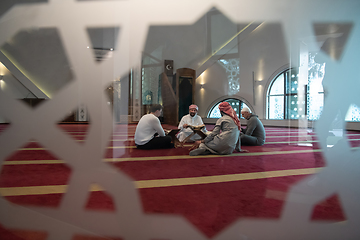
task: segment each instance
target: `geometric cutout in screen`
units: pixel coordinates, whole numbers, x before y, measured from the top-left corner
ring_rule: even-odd
[[[38,103],[36,99],[50,98],[65,86],[69,84],[74,79],[74,75],[64,47],[60,32],[56,27],[51,28],[33,28],[21,30],[17,32],[0,47],[2,53],[5,60],[3,63],[7,68],[6,77],[7,91],[16,99],[29,99],[30,104]]]
[[[313,221],[332,221],[337,222],[346,221],[345,213],[343,211],[341,206],[341,202],[337,194],[334,194],[328,198],[323,201],[320,202],[314,207],[311,219]]]
[[[114,82],[108,86],[105,90],[105,95],[107,100],[107,104],[112,111],[114,120],[115,122],[119,122],[120,121],[119,110],[120,91],[115,87],[116,82]]]
[[[63,118],[59,123],[88,123],[90,120],[89,114],[87,109],[84,105],[80,106],[76,109],[67,113],[69,114]]]
[[[20,205],[29,205],[38,206],[57,207],[60,205],[63,195],[66,191],[66,186],[71,175],[71,170],[64,162],[60,160],[40,145],[39,143],[32,141],[25,145],[4,161],[0,175],[0,194],[10,202]]]
[[[24,99],[20,99],[24,102],[29,106],[33,108],[37,107],[37,106],[45,100],[47,99],[44,98],[22,98]]]
[[[58,127],[77,141],[77,142],[82,143],[85,141],[87,133],[89,128],[90,118],[87,108],[84,106],[80,106],[74,111],[69,112],[69,115],[63,119],[58,123]]]
[[[0,135],[7,129],[11,126],[10,125],[9,123],[6,119],[2,119],[3,121],[4,122],[0,123]],[[1,120],[1,116],[0,118]]]
[[[114,98],[114,93],[118,93],[115,91],[118,89],[114,89],[114,85],[113,87],[114,84],[109,85],[105,90],[106,94],[106,96],[108,101],[107,104],[111,106],[113,106]]]
[[[133,156],[139,153],[136,151],[136,147],[134,141],[134,137],[136,125],[118,124],[114,126],[112,134],[110,137],[107,150],[104,154],[103,158],[105,158],[107,163],[112,162],[111,158],[118,158],[122,157],[124,158]],[[118,162],[114,162],[112,167],[120,168],[116,165],[123,164]]]
[[[122,238],[118,237],[102,236],[104,237],[97,236],[81,235],[76,235],[71,239],[74,240],[125,240]]]
[[[17,4],[19,4],[25,1],[2,1],[1,4],[2,4],[0,10],[0,17],[9,10]],[[46,2],[49,0],[27,0],[26,3],[37,3]]]
[[[103,190],[105,189],[98,184],[91,184],[90,187],[90,192],[87,204],[86,205],[86,209],[108,211],[115,212],[115,206],[113,200],[113,199],[110,194]]]
[[[113,117],[114,122],[119,123],[126,123],[131,122],[130,117],[128,105],[129,95],[130,78],[128,74],[126,74],[122,77],[119,77],[113,80],[112,83],[107,86],[104,93],[106,97],[107,103],[111,110]],[[146,105],[149,106],[149,104]]]
[[[48,151],[44,148],[37,142],[33,140],[32,140],[25,144],[24,143],[23,147],[18,149],[18,151],[13,152],[13,154],[6,159],[4,165],[8,164],[7,163],[7,162],[16,161],[37,160],[58,160],[58,158],[50,152]],[[31,162],[24,162],[24,164],[29,163]]]
[[[320,47],[321,45],[321,50],[334,60],[338,60],[341,58],[342,54],[347,42],[351,29],[353,25],[352,23],[337,23],[334,22],[330,23],[314,23],[313,26],[317,41]]]
[[[0,225],[0,239],[7,240],[46,240],[48,235],[47,232],[30,230],[9,229],[8,229],[4,227],[5,226]]]
[[[114,50],[115,50],[118,36],[119,34],[119,27],[109,27],[105,28],[87,28],[87,32],[91,42],[92,46],[88,46],[88,48],[92,48],[95,59],[98,62],[111,58]]]

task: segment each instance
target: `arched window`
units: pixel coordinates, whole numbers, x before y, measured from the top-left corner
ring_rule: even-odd
[[[267,97],[267,119],[300,119],[305,117],[309,120],[318,120],[323,110],[324,102],[324,92],[322,84],[322,81],[325,75],[325,63],[320,64],[315,62],[315,55],[309,53],[309,62],[308,79],[305,84],[299,84],[299,75],[297,69],[288,69],[277,75],[269,86]],[[355,105],[351,105],[347,113],[345,119],[347,121],[353,121],[360,122],[360,108]]]
[[[308,81],[304,84],[299,84],[299,74],[297,69],[289,69],[282,72],[272,81],[268,90],[267,99],[267,119],[300,119],[305,117],[309,120],[316,120],[320,117],[324,103],[324,93],[322,85],[322,80],[325,73],[325,64],[319,64],[312,62],[313,58],[310,57],[309,65],[310,66]]]
[[[228,102],[236,112],[239,118],[243,118],[240,115],[241,109],[244,107],[248,107],[250,110],[251,111],[250,107],[249,107],[242,101],[238,99],[230,98],[228,99],[226,99],[219,102],[214,105],[209,112],[207,118],[221,118],[221,115],[218,107],[221,102]]]

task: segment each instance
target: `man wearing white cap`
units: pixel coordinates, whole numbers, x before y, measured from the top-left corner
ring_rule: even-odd
[[[263,125],[260,120],[259,120],[257,115],[252,114],[248,108],[247,107],[243,107],[241,111],[241,115],[246,119],[247,119],[247,126],[245,129],[241,129],[240,137],[241,141],[241,145],[260,146],[262,146],[265,142],[265,130]]]
[[[189,114],[183,116],[178,126],[178,130],[179,128],[180,130],[177,136],[177,137],[181,143],[182,142],[189,136],[193,133],[193,131],[190,127],[204,126],[201,130],[205,135],[207,131],[201,117],[197,115],[198,110],[198,106],[193,104],[189,106]],[[194,134],[191,138],[186,141],[194,141],[202,139],[198,134]]]

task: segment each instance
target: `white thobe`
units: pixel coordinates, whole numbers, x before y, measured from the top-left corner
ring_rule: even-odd
[[[191,117],[190,114],[186,114],[188,115],[183,116],[178,126],[178,129],[180,129],[179,134],[178,132],[177,137],[179,140],[181,142],[193,132],[190,128],[184,128],[183,125],[186,124],[193,126],[197,126],[202,125],[204,124],[201,117],[196,114],[194,117]],[[197,134],[196,134],[189,139],[192,141],[200,140],[202,138]],[[207,132],[206,127],[205,127],[201,130],[206,134]]]

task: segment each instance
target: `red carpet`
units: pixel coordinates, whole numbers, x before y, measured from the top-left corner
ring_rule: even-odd
[[[193,158],[187,157],[189,147],[163,150],[139,150],[134,147],[133,137],[136,125],[118,125],[113,133],[113,141],[109,143],[109,147],[121,147],[108,149],[104,158],[126,158],[126,161],[110,163],[114,168],[124,172],[136,181],[144,180],[194,178],[206,176],[217,176],[246,173],[258,173],[273,171],[320,168],[327,166],[318,148],[316,142],[312,145],[302,146],[295,144],[297,140],[296,129],[272,128],[266,128],[267,136],[266,144],[261,147],[242,147],[250,153],[237,153],[227,156]],[[166,187],[144,188],[139,189],[144,211],[150,213],[178,214],[184,216],[201,231],[210,238],[217,234],[236,220],[243,217],[260,218],[279,218],[286,199],[287,193],[293,184],[310,175],[287,176],[214,183]],[[35,149],[43,147],[35,142],[30,142],[6,160],[7,165],[3,165],[0,176],[0,188],[9,188],[29,186],[67,185],[69,179],[71,175],[71,170],[65,163],[47,164],[40,164],[43,160],[59,160],[50,152],[45,149]],[[318,203],[313,212],[312,220],[342,221],[346,219],[341,209],[341,203],[336,194],[328,199]],[[60,205],[63,193],[55,194],[26,195],[4,197],[10,202],[22,205],[46,206],[55,208]],[[112,198],[105,192],[90,192],[85,208],[107,211],[116,211]],[[0,226],[0,239],[46,239],[46,233],[33,232],[23,230],[9,231]],[[80,140],[86,140],[88,125],[58,125],[75,139]],[[360,146],[360,134],[356,132],[349,132],[348,138],[352,146]],[[25,163],[31,160],[40,160],[38,164],[24,164],[10,165],[15,161],[21,161]],[[78,240],[85,239],[104,239],[78,235],[73,238]],[[310,141],[316,141],[315,135],[310,133]],[[212,125],[206,127],[212,130]],[[1,126],[0,133],[5,127]],[[172,128],[170,125],[164,128]]]

